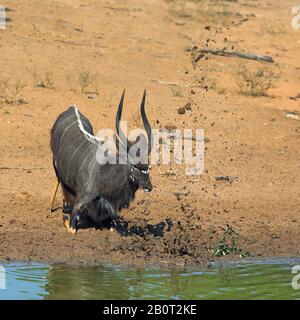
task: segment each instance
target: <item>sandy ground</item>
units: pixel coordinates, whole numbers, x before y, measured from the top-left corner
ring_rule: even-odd
[[[0,30],[0,77],[2,92],[0,108],[1,123],[0,130],[1,143],[0,178],[0,260],[44,261],[93,264],[111,261],[126,263],[193,264],[216,259],[213,250],[228,224],[239,234],[238,247],[249,251],[253,257],[284,256],[300,256],[300,178],[300,121],[286,118],[286,111],[299,112],[300,100],[296,97],[300,92],[300,32],[291,28],[291,11],[294,1],[178,1],[154,1],[28,0],[3,0],[1,4],[7,7],[8,26],[6,30]],[[49,131],[58,114],[74,103],[91,121],[96,131],[102,128],[113,127],[116,107],[123,88],[127,90],[124,116],[134,125],[138,120],[136,116],[143,89],[148,89],[147,112],[154,129],[172,125],[178,128],[203,128],[209,141],[205,143],[205,172],[200,176],[189,177],[185,175],[185,166],[177,164],[154,166],[151,173],[154,189],[149,195],[140,190],[132,206],[120,214],[130,227],[145,231],[143,235],[124,235],[104,229],[87,228],[79,230],[75,238],[71,238],[64,227],[60,210],[50,215],[46,212],[55,179],[49,145]],[[194,57],[187,49],[194,46],[230,50],[272,56],[275,64],[229,57],[207,55],[195,62]],[[253,96],[245,77],[246,69],[258,76],[253,81],[255,85],[261,81],[273,84],[270,89],[263,89],[264,96]],[[83,71],[97,77],[82,94],[78,78]],[[172,224],[159,236],[153,237],[151,226],[167,221]],[[222,175],[237,177],[233,182],[217,181],[215,177]],[[178,115],[178,109],[191,102],[191,111]],[[61,205],[63,195],[59,194],[55,205]],[[231,260],[239,255],[230,255]]]

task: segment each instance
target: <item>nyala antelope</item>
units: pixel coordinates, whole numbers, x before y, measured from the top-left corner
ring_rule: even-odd
[[[123,208],[127,208],[134,199],[136,191],[141,188],[148,192],[152,190],[152,186],[149,174],[149,156],[153,143],[153,137],[151,128],[145,112],[146,91],[144,91],[140,108],[140,112],[148,139],[143,135],[139,136],[146,144],[146,151],[139,163],[131,161],[130,153],[131,147],[141,139],[137,139],[134,144],[129,141],[120,128],[120,122],[124,100],[124,90],[119,104],[116,116],[116,127],[117,135],[113,137],[120,156],[120,147],[126,148],[126,162],[108,163],[102,164],[97,161],[97,150],[101,141],[94,134],[92,126],[88,119],[73,105],[58,116],[51,130],[51,148],[53,155],[53,165],[57,178],[56,193],[59,183],[61,185],[64,197],[64,208],[69,210],[70,217],[65,222],[67,228],[70,233],[75,234],[81,220],[84,216],[96,223],[109,219],[115,219],[119,211]],[[55,197],[55,193],[52,200],[51,210]]]

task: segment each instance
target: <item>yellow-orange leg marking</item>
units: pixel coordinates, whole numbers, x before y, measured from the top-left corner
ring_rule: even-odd
[[[60,180],[59,182],[58,178],[55,184],[54,191],[51,201],[50,205],[48,209],[49,212],[52,212],[53,211],[53,207],[54,203],[58,188],[60,184]]]
[[[66,218],[65,214],[63,219],[64,223],[64,224],[68,232],[69,233],[73,235],[75,235],[76,231],[76,230],[70,227],[70,219],[68,218]]]

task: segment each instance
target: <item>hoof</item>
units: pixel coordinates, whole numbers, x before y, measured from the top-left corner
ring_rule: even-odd
[[[69,233],[73,236],[76,234],[77,230],[70,227],[67,227],[67,229],[68,233]]]

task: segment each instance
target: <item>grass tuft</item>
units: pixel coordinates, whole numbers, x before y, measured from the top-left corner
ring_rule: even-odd
[[[13,83],[7,79],[3,80],[0,80],[0,103],[11,104],[23,104],[27,103],[25,99],[22,98],[22,92],[26,85],[20,81],[17,81]]]
[[[262,69],[258,69],[255,71],[251,71],[244,67],[240,67],[237,73],[236,78],[236,83],[239,89],[239,93],[244,95],[257,97],[262,96],[268,96],[268,91],[273,85],[271,75],[267,75],[267,72]]]

